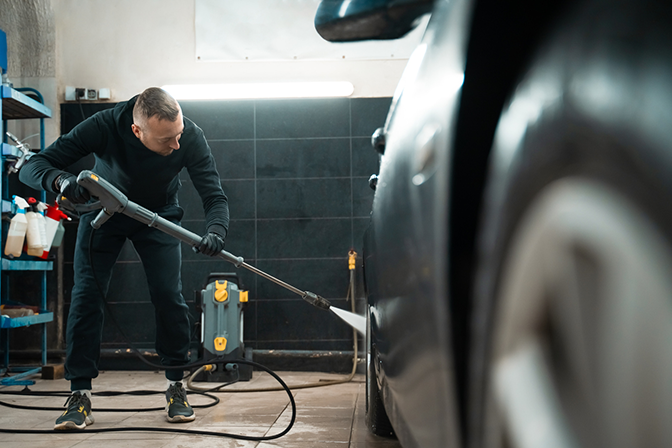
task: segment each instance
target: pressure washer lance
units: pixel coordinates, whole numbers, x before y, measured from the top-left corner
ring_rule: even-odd
[[[92,196],[97,197],[102,208],[98,215],[91,223],[93,228],[97,229],[115,213],[120,213],[172,236],[194,248],[200,245],[202,237],[161,217],[157,214],[131,201],[114,186],[91,171],[85,170],[78,175],[77,182],[88,190]],[[233,264],[238,268],[242,266],[256,274],[265,278],[302,297],[302,299],[318,308],[329,310],[331,306],[330,302],[317,294],[307,291],[303,291],[245,262],[243,258],[222,250],[217,256]],[[87,204],[86,209],[91,210],[98,209],[98,205]],[[60,197],[61,201],[67,207],[67,198]]]

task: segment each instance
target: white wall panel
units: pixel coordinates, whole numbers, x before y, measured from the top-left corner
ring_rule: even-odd
[[[313,23],[316,10],[321,0],[195,0],[195,21],[196,53],[197,59],[204,61],[226,61],[333,60],[345,59],[364,60],[407,59],[420,41],[428,20],[428,15],[418,27],[402,39],[387,41],[375,41],[340,43],[327,42],[318,35]]]

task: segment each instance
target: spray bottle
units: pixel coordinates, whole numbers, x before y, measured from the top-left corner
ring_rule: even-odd
[[[31,197],[32,198],[28,198],[29,209],[26,213],[26,216],[28,224],[26,236],[28,248],[27,253],[28,255],[41,257],[45,249],[46,241],[46,224],[45,219],[41,212],[47,207],[42,203]]]
[[[27,228],[27,219],[25,214],[25,210],[29,205],[24,199],[18,196],[13,196],[13,201],[17,208],[17,213],[11,220],[7,236],[7,239],[4,254],[12,258],[21,256]]]
[[[65,235],[65,228],[62,221],[59,221],[57,229],[55,233],[54,238],[52,242],[52,248],[58,247],[62,244],[64,233]],[[70,220],[70,218],[67,219]]]
[[[46,235],[46,241],[45,250],[41,256],[42,260],[47,258],[55,238],[56,233],[58,229],[62,219],[66,219],[70,220],[70,218],[58,208],[58,206],[55,202],[54,205],[46,205],[45,221]]]

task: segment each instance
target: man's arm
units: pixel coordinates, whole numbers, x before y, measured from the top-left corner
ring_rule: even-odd
[[[70,132],[60,137],[52,144],[43,151],[31,157],[19,172],[19,179],[25,184],[34,189],[59,193],[55,182],[59,176],[66,173],[64,169],[101,147],[105,137],[103,131],[99,125],[97,117],[93,116],[78,125]]]
[[[199,128],[196,128],[197,136],[195,146],[192,150],[194,155],[191,160],[187,165],[187,169],[194,186],[201,197],[205,214],[205,219],[206,229],[208,233],[215,233],[224,239],[227,235],[229,224],[229,215],[228,200],[222,189],[219,174],[216,168],[214,158],[202,132]]]

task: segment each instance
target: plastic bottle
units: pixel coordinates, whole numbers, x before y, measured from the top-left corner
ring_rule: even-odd
[[[65,235],[65,228],[62,221],[59,221],[57,229],[54,238],[52,242],[52,248],[57,247],[58,247],[62,244],[64,233]]]
[[[22,198],[18,196],[13,196],[13,201],[17,208],[17,214],[11,219],[4,253],[10,257],[18,257],[21,255],[27,228],[27,219],[25,214],[25,210],[28,206],[28,203]]]
[[[41,257],[45,249],[46,241],[46,224],[44,216],[40,213],[45,205],[39,202],[34,198],[28,198],[29,210],[26,212],[26,216],[28,224],[26,235],[28,248],[27,253],[28,255]]]
[[[46,248],[40,258],[46,259],[52,246],[56,232],[62,219],[70,219],[66,214],[61,211],[56,203],[53,206],[46,205],[45,221],[46,237]]]

